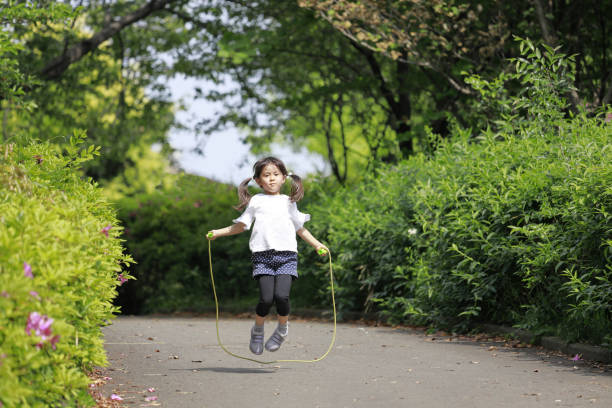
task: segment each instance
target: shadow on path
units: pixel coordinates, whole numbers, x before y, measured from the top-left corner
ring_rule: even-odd
[[[203,371],[210,371],[220,373],[248,374],[269,374],[276,373],[279,369],[255,368],[240,368],[218,367],[201,367],[203,368],[175,369],[170,369],[167,371],[188,371],[192,372]]]

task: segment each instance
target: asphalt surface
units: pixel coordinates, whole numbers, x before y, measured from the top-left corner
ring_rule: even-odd
[[[582,360],[573,361],[570,357],[505,341],[501,338],[472,338],[426,333],[415,329],[367,326],[359,324],[338,324],[336,344],[326,359],[316,363],[282,363],[263,365],[238,359],[224,353],[217,343],[214,317],[141,317],[123,316],[103,329],[110,366],[101,370],[108,380],[99,390],[107,397],[114,393],[123,398],[122,404],[127,407],[156,406],[184,408],[291,407],[471,407],[612,407],[612,372],[611,367]],[[321,355],[328,349],[333,327],[332,323],[290,319],[290,336],[279,351],[255,356],[249,353],[248,342],[251,319],[223,318],[220,324],[222,342],[234,353],[265,360],[286,359],[311,359]],[[272,332],[276,323],[266,322],[266,339]],[[145,397],[158,397],[146,402]]]

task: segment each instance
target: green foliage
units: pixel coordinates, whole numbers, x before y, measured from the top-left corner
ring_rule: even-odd
[[[159,189],[165,190],[171,187],[175,183],[178,176],[172,171],[170,164],[163,154],[155,151],[148,144],[131,145],[125,155],[131,164],[125,166],[124,172],[110,180],[105,180],[101,183],[103,187],[104,193],[109,199],[114,202],[120,200],[124,197],[140,194],[152,193]]]
[[[124,233],[127,248],[137,262],[129,270],[138,280],[126,284],[120,290],[118,301],[126,312],[133,313],[168,312],[178,310],[201,310],[211,306],[213,301],[208,266],[208,244],[205,235],[210,230],[230,225],[239,213],[231,207],[237,203],[236,188],[196,176],[181,175],[173,187],[147,194],[138,194],[118,201],[119,216],[126,228]],[[251,277],[250,253],[248,245],[249,233],[212,241],[215,282],[218,294],[225,304],[240,297],[256,296],[255,285],[245,284]]]
[[[129,153],[132,146],[159,143],[163,148],[163,154],[170,151],[165,135],[174,123],[174,108],[168,98],[168,94],[159,90],[154,83],[160,68],[147,50],[144,57],[136,61],[133,55],[127,58],[126,49],[136,50],[149,36],[146,29],[126,30],[98,47],[96,51],[72,66],[59,79],[52,81],[45,79],[43,68],[77,42],[91,35],[91,30],[96,30],[108,14],[108,8],[89,2],[87,8],[73,9],[67,4],[52,2],[27,2],[35,5],[27,8],[25,2],[19,2],[12,7],[13,13],[4,20],[0,34],[0,77],[0,90],[4,93],[4,87],[15,89],[5,97],[0,97],[2,111],[2,130],[4,138],[19,143],[21,139],[47,140],[60,145],[69,145],[68,137],[74,127],[85,129],[91,142],[101,147],[101,155],[83,165],[84,172],[98,181],[111,179],[119,175],[132,164]],[[2,70],[5,63],[11,70],[5,82]],[[46,19],[41,16],[45,9],[50,14]],[[138,49],[139,56],[146,52]],[[6,61],[3,54],[11,56]],[[4,49],[4,42],[11,48]],[[22,105],[29,109],[25,112]],[[45,3],[46,9],[40,8]]]
[[[317,197],[315,202],[306,207],[312,216],[313,222],[308,227],[313,234],[328,245],[334,258],[334,276],[336,280],[336,303],[341,316],[344,311],[370,311],[374,306],[373,300],[393,294],[402,295],[401,291],[393,290],[395,273],[404,270],[405,253],[404,248],[410,245],[413,230],[408,211],[404,216],[399,203],[401,190],[396,183],[404,178],[394,170],[390,171],[391,177],[381,169],[366,178],[365,182],[338,192],[326,193],[324,184],[318,188],[314,183],[312,187],[317,189],[311,193]],[[326,268],[320,266],[321,261],[301,254],[301,273],[308,277],[312,275],[319,278],[318,304],[327,306],[330,290]]]
[[[612,126],[600,116],[590,117],[582,113],[565,118],[564,84],[570,83],[558,68],[566,66],[563,57],[546,48],[543,52],[523,41],[524,55],[521,59],[515,79],[520,80],[524,89],[520,95],[506,98],[516,113],[505,113],[495,118],[496,129],[487,128],[473,139],[469,130],[455,129],[452,139],[440,142],[438,149],[431,157],[419,155],[396,166],[384,168],[361,184],[335,194],[321,193],[321,202],[311,211],[316,222],[313,229],[315,236],[326,236],[331,249],[337,253],[338,301],[342,310],[374,307],[393,321],[407,321],[464,331],[477,321],[490,321],[528,328],[539,334],[556,334],[570,341],[582,340],[612,346],[612,145]],[[323,285],[325,277],[311,267]],[[481,83],[483,89],[495,89],[490,83]]]
[[[575,68],[574,57],[565,55],[558,52],[561,47],[552,48],[544,44],[539,48],[530,40],[514,36],[519,45],[521,57],[509,59],[515,69],[514,73],[501,73],[490,81],[481,79],[479,75],[466,76],[466,81],[478,92],[479,98],[471,104],[476,113],[474,118],[478,125],[486,125],[497,131],[529,137],[553,131],[549,126],[554,126],[558,120],[562,119],[570,106],[565,97],[576,90],[573,85]],[[512,85],[518,90],[515,95],[510,95],[509,89]],[[477,120],[488,119],[482,123]]]
[[[56,146],[46,143],[31,143],[25,146],[0,144],[0,401],[7,407],[45,407],[94,405],[88,393],[88,378],[84,373],[94,367],[107,364],[100,327],[106,324],[118,310],[113,304],[122,263],[129,264],[132,258],[123,254],[119,236],[120,230],[114,211],[105,200],[96,185],[79,177],[79,168],[99,151],[94,147],[83,148],[84,132],[75,131],[64,154],[60,153]],[[48,339],[37,347],[43,338],[25,330],[32,312],[52,318],[52,336],[59,335],[55,350]],[[30,267],[33,277],[25,276]]]
[[[74,14],[72,10],[68,5],[59,3],[47,5],[36,2],[21,2],[10,0],[5,4],[0,6],[0,101],[6,100],[14,102],[18,106],[27,106],[32,109],[32,105],[24,104],[22,98],[24,94],[24,87],[34,85],[37,81],[25,74],[19,67],[18,55],[25,50],[24,44],[15,40],[15,31],[21,26],[36,22],[53,21],[60,21]]]

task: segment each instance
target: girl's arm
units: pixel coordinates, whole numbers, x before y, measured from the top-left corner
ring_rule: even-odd
[[[297,234],[308,243],[316,249],[319,254],[320,255],[324,257],[325,253],[320,253],[319,251],[320,249],[324,249],[329,252],[329,249],[320,242],[305,228],[301,228],[301,229],[297,231]]]
[[[207,238],[213,240],[219,237],[226,236],[235,235],[241,233],[246,229],[246,225],[241,222],[237,222],[227,227],[215,230],[208,231]]]

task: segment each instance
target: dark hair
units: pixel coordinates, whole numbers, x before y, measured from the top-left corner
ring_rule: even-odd
[[[269,156],[259,160],[254,164],[253,169],[254,174],[253,177],[243,180],[238,187],[238,192],[239,204],[234,207],[236,209],[240,211],[247,206],[251,198],[247,188],[249,182],[253,179],[259,178],[263,169],[270,164],[275,165],[285,177],[290,177],[292,182],[290,199],[292,202],[296,202],[303,198],[304,192],[302,182],[300,177],[294,174],[289,174],[283,162],[277,158]]]

